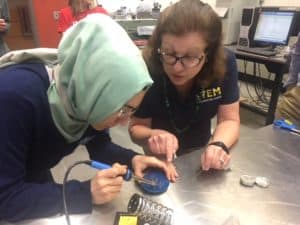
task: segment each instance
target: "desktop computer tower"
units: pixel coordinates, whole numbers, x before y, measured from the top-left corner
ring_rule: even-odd
[[[225,45],[229,45],[236,44],[238,41],[240,27],[240,23],[242,15],[242,10],[243,8],[252,7],[256,7],[258,4],[258,0],[216,0],[215,3],[215,10],[219,15],[222,21],[223,39],[224,46]]]
[[[247,8],[243,8],[242,12],[242,16],[240,26],[240,32],[237,45],[243,47],[253,47],[253,43],[252,42],[259,15],[261,8],[257,7],[251,7]]]

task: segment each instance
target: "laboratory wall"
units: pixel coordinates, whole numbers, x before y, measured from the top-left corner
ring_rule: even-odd
[[[108,11],[113,12],[120,8],[121,6],[125,6],[128,8],[133,12],[135,12],[137,5],[142,1],[140,0],[97,0],[99,4],[102,4]],[[299,6],[300,8],[300,0],[264,0],[263,3],[264,6]],[[148,3],[158,2],[162,5],[162,9],[163,9],[167,6],[178,1],[179,0],[144,0],[144,2],[150,2]],[[215,7],[216,3],[217,0],[201,0],[211,5],[213,7]],[[229,0],[227,0],[227,2],[232,2]],[[248,0],[244,0],[242,1],[246,1]]]
[[[63,7],[67,5],[68,0],[9,0],[10,11],[11,15],[11,26],[10,30],[5,38],[12,50],[15,49],[37,47],[57,47],[58,44],[61,37],[57,32],[57,23],[54,18],[53,14]],[[134,13],[141,0],[97,0],[99,4],[101,4],[112,13],[122,6],[130,7]],[[300,0],[264,0],[263,6],[296,6],[300,7]],[[162,6],[162,9],[169,5],[178,1],[179,0],[145,0],[143,1],[151,3],[159,1]],[[217,0],[202,0],[213,7],[215,7]],[[227,2],[231,2],[231,0],[226,0]],[[24,21],[24,15],[26,18]]]
[[[35,47],[35,42],[33,36],[32,31],[30,28],[30,18],[28,22],[29,22],[29,27],[26,26],[26,18],[23,17],[29,16],[29,10],[27,2],[27,0],[9,0],[10,22],[10,28],[8,33],[4,37],[4,38],[7,43],[8,47],[12,50],[14,50],[24,48],[30,48]]]
[[[48,47],[57,48],[61,35],[57,31],[57,22],[54,18],[54,13],[67,5],[67,0],[30,0],[30,4],[32,15],[33,30],[35,37],[36,42],[38,47]]]
[[[112,0],[97,0],[98,3],[104,5],[102,6],[110,12],[113,12],[120,8],[121,6],[125,6],[130,9],[131,12],[135,12],[138,5],[141,1],[142,0]],[[178,1],[179,0],[144,0],[144,2],[151,4],[153,4],[153,2],[158,2],[160,3],[162,7],[161,9],[163,9],[167,6]]]
[[[264,6],[299,6],[300,8],[300,1],[298,0],[265,0],[264,2]]]

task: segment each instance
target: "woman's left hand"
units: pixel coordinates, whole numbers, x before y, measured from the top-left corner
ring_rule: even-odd
[[[132,166],[134,170],[135,175],[139,177],[143,177],[144,175],[143,171],[149,167],[154,167],[162,169],[165,173],[167,177],[171,182],[175,182],[178,177],[178,174],[176,170],[175,166],[170,165],[170,163],[168,162],[162,161],[156,158],[157,157],[141,155],[136,155],[132,160]]]
[[[201,161],[202,169],[205,171],[207,171],[212,168],[214,169],[223,170],[227,168],[230,162],[231,156],[224,151],[221,147],[213,145],[209,145],[206,149],[202,154],[201,157]]]

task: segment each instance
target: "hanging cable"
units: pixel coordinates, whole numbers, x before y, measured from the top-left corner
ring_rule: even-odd
[[[248,96],[249,99],[250,97],[250,101],[248,103],[250,106],[259,108],[265,111],[267,110],[268,106],[264,104],[263,103],[261,100],[262,96],[263,95],[259,93],[259,89],[263,89],[260,87],[255,86],[256,84],[252,85],[254,86],[254,91],[255,92],[256,96],[253,96],[252,92],[253,92],[251,89],[250,91],[250,84],[247,82],[245,82],[247,92]],[[248,61],[244,60],[244,70],[243,72],[246,76],[247,72],[247,62]],[[253,76],[257,78],[256,66],[254,63],[253,68]],[[262,86],[263,85],[261,79],[260,82],[260,86]]]
[[[65,174],[63,181],[63,204],[65,217],[68,225],[71,225],[71,223],[70,221],[68,209],[66,197],[66,184],[68,177],[69,174],[74,167],[80,164],[85,164],[90,165],[92,161],[90,160],[86,160],[84,161],[80,161],[76,162],[68,168]]]

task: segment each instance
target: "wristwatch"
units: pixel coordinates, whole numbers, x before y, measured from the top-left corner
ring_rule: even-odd
[[[214,145],[220,147],[228,154],[229,154],[229,150],[227,146],[221,141],[214,141],[216,142],[212,142],[207,145]]]

